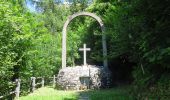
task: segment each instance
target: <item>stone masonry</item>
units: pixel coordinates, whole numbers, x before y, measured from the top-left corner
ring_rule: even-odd
[[[57,78],[57,84],[61,87],[66,90],[76,90],[93,89],[98,89],[104,86],[106,86],[106,83],[108,82],[105,82],[107,78],[108,80],[108,74],[106,73],[110,73],[105,71],[103,66],[89,65],[85,66],[81,66],[69,67],[62,68],[59,72]],[[86,79],[84,81],[85,83],[82,82],[81,78],[82,78]]]

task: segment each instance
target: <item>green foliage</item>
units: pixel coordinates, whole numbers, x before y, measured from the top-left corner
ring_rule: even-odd
[[[66,19],[69,14],[69,10],[66,8],[64,7],[66,6],[61,6],[57,4],[55,4],[53,0],[51,0],[44,2],[42,5],[43,8],[44,6],[44,11],[43,11],[41,15],[40,13],[39,19],[42,19],[45,23],[45,27],[47,27],[50,32],[54,34],[61,32],[62,30],[63,25]]]
[[[77,12],[84,11],[88,6],[88,0],[73,0],[73,2],[69,8],[71,13],[72,13],[72,14]]]
[[[35,76],[51,76],[58,72],[59,69],[61,65],[61,54],[60,56],[61,48],[61,36],[57,35],[52,35],[51,30],[47,30],[49,29],[45,27],[45,22],[47,22],[43,20],[42,21],[40,16],[35,14],[30,14],[32,13],[28,12],[20,5],[24,3],[25,2],[18,2],[20,1],[13,2],[7,1],[9,2],[1,1],[0,2],[0,80],[1,84],[0,85],[1,89],[0,91],[0,95],[8,94],[10,92],[14,90],[14,86],[12,83],[15,79],[20,78],[21,78],[21,93],[24,93],[29,90],[30,81],[30,77]]]
[[[43,34],[39,36],[34,40],[32,41],[33,45],[30,50],[29,52],[28,65],[30,67],[30,71],[32,71],[33,75],[38,77],[40,76],[44,76],[49,77],[49,75],[51,76],[55,73],[53,72],[58,72],[59,69],[61,65],[61,58],[60,60],[61,54],[60,55],[61,49],[55,49],[57,48],[61,48],[61,44],[58,44],[58,41],[62,40],[61,39],[55,35],[47,34]]]
[[[170,59],[169,52],[169,20],[169,14],[168,16],[169,6],[168,8],[169,1],[155,0],[157,1],[147,0],[130,0],[132,1],[126,0],[116,0],[112,2],[105,0],[99,0],[94,3],[89,7],[87,9],[88,11],[96,13],[102,16],[104,22],[106,27],[107,38],[108,44],[108,56],[111,67],[114,67],[112,63],[115,58],[122,58],[122,62],[128,61],[136,64],[135,65],[132,72],[134,80],[133,85],[134,91],[133,89],[134,96],[141,98],[142,97],[148,97],[151,95],[157,94],[158,95],[153,97],[157,98],[161,97],[163,98],[168,94],[166,94],[169,90],[169,81],[165,81],[169,79],[169,66],[170,64],[168,60]],[[152,92],[147,88],[154,87],[155,90],[160,91],[165,91],[159,96],[156,91]],[[164,76],[164,81],[159,81],[162,80],[162,76]],[[146,95],[141,94],[145,91]],[[164,88],[166,86],[167,90]],[[132,65],[128,68],[132,67]],[[162,87],[163,85],[164,83],[164,87]]]
[[[9,89],[11,92],[11,79],[14,80],[14,78],[18,78],[19,77],[20,69],[24,69],[25,64],[24,60],[26,56],[27,50],[27,46],[28,48],[31,44],[31,41],[30,41],[33,34],[31,30],[30,31],[31,25],[30,21],[32,21],[32,18],[30,14],[29,13],[21,14],[20,14],[22,10],[21,9],[18,4],[13,5],[13,3],[11,2],[0,1],[0,25],[1,29],[0,34],[0,71],[1,69],[0,76],[0,81],[2,84],[0,85],[1,89],[0,92],[3,93],[9,92]]]

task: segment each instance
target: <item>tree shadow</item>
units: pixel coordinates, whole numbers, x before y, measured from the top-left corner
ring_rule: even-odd
[[[64,100],[77,100],[79,99],[68,98],[64,98]]]
[[[110,89],[106,89],[92,90],[81,91],[77,92],[79,93],[79,96],[86,97],[88,98],[86,99],[80,99],[83,100],[134,100],[134,99],[129,93],[128,89],[124,88],[112,88]]]

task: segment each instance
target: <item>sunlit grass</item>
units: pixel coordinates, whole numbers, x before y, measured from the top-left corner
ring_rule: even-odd
[[[56,90],[52,88],[46,87],[38,89],[33,93],[29,94],[28,96],[20,97],[20,100],[77,100],[78,96],[78,95],[79,94],[74,91],[64,91]]]
[[[90,100],[134,100],[128,93],[127,89],[125,88],[115,88],[103,90],[97,90],[81,91],[68,91],[56,90],[52,88],[46,87],[38,89],[35,92],[28,95],[20,98],[20,100],[78,100],[79,96],[79,94],[84,94],[90,98]]]

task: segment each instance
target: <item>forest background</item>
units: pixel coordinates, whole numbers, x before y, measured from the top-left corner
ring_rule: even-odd
[[[29,87],[29,81],[31,76],[40,77],[38,76],[48,77],[58,73],[58,72],[61,67],[61,51],[62,27],[68,16],[76,12],[85,11],[94,13],[101,17],[106,27],[107,42],[108,50],[109,68],[112,73],[112,86],[124,85],[128,84],[131,89],[130,94],[139,98],[142,96],[156,96],[160,97],[165,96],[170,96],[170,61],[169,63],[170,55],[170,13],[169,0],[96,0],[90,5],[87,0],[73,0],[72,4],[68,6],[62,5],[52,0],[45,0],[42,2],[37,3],[37,12],[30,12],[27,8],[24,0],[0,0],[0,84],[0,95],[7,94],[10,90],[14,88],[12,81],[18,78],[22,79],[22,95],[26,94]],[[102,50],[101,41],[101,31],[97,22],[93,19],[89,17],[80,17],[75,19],[69,26],[67,38],[67,50],[68,54],[67,59],[67,63],[70,67],[78,64],[82,64],[82,57],[80,57],[81,53],[77,49],[85,43],[93,50],[88,56],[88,63],[91,64],[102,65],[102,61],[103,59],[101,54]]]

